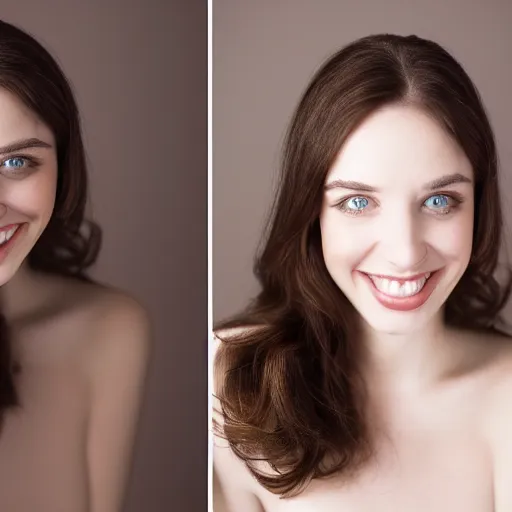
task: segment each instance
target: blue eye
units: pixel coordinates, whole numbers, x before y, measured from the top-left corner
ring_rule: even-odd
[[[368,201],[366,198],[362,197],[354,197],[349,199],[346,203],[345,208],[352,210],[361,210],[367,206],[368,206]]]
[[[13,156],[2,161],[0,159],[0,170],[5,176],[10,177],[17,177],[24,176],[28,172],[36,168],[40,165],[40,161],[33,157],[21,156]]]
[[[425,201],[425,205],[428,207],[432,207],[435,209],[441,209],[450,207],[448,197],[444,195],[435,195],[430,197]]]
[[[14,157],[16,158],[10,158],[4,161],[3,164],[4,166],[17,170],[23,167],[25,162],[26,162],[26,159],[18,157]],[[14,163],[12,165],[8,165],[9,161],[10,162]]]

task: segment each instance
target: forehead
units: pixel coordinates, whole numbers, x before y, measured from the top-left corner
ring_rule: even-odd
[[[4,89],[0,88],[0,147],[17,140],[35,137],[47,142],[51,143],[53,136],[50,129],[40,120],[36,114],[32,111],[15,95]]]
[[[457,172],[470,178],[472,174],[471,164],[462,150],[457,144],[444,130],[439,123],[417,108],[409,106],[400,106],[394,105],[378,110],[369,117],[347,138],[328,175],[327,182],[335,179],[354,180],[385,189],[399,184],[417,186],[446,174]]]

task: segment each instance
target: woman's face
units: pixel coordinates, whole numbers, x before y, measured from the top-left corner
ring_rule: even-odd
[[[0,88],[0,287],[9,281],[16,272],[33,247],[50,220],[54,206],[57,180],[57,161],[54,137],[51,131],[15,96],[9,92]]]
[[[418,109],[402,106],[388,106],[369,117],[346,141],[327,177],[320,220],[323,254],[329,273],[366,322],[376,331],[397,334],[411,332],[421,328],[438,313],[465,271],[471,256],[474,215],[473,172],[469,161],[461,149],[434,120]]]

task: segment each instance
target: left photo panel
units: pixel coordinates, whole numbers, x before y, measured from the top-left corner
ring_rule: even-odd
[[[202,0],[80,2],[76,0],[21,0],[2,5],[0,16],[0,501],[2,510],[13,512],[125,512],[182,510],[207,511],[207,425],[208,249],[208,92],[208,5]]]

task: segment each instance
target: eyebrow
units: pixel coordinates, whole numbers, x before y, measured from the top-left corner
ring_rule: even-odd
[[[471,179],[458,173],[446,175],[427,183],[423,187],[423,189],[433,191],[452,185],[460,183],[472,183]],[[375,187],[362,183],[354,181],[335,180],[325,185],[324,189],[327,191],[338,188],[343,188],[358,191],[373,192],[378,193],[379,189]]]
[[[30,138],[13,142],[6,145],[0,148],[0,154],[6,154],[11,153],[25,149],[34,148],[52,148],[51,144],[49,144],[39,139],[35,138]]]

